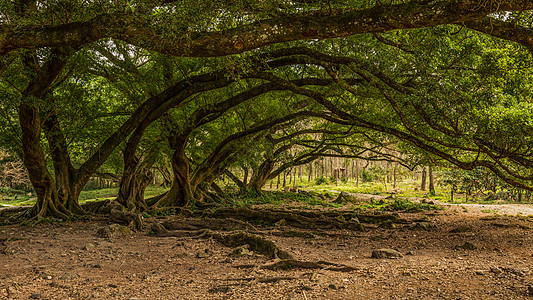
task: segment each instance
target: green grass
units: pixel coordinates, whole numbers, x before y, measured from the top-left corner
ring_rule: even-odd
[[[314,206],[318,205],[326,207],[339,207],[340,205],[318,198],[305,195],[298,193],[287,192],[273,191],[264,191],[261,195],[256,194],[240,195],[235,195],[231,198],[233,201],[232,205],[242,206],[247,205],[251,205],[270,204],[279,205],[283,204],[287,202],[287,200],[299,202],[310,205]]]
[[[80,194],[79,199],[80,203],[88,200],[99,199],[113,198],[117,196],[118,194],[118,187],[113,187],[115,188],[108,188],[91,190],[83,191]]]
[[[0,205],[26,206],[30,206],[35,204],[36,199],[34,195],[28,197],[28,192],[24,191],[18,191],[14,190],[4,194],[0,194]],[[113,188],[108,188],[82,191],[80,194],[79,199],[80,202],[86,202],[105,199],[113,199],[117,197],[118,193],[118,186]],[[165,188],[158,186],[149,186],[145,192],[145,197],[147,198],[159,195],[165,192],[169,188]],[[0,191],[4,190],[5,189],[0,189]]]
[[[369,203],[355,204],[353,205],[353,209],[359,211],[369,210],[388,211],[397,211],[414,212],[436,210],[440,210],[444,209],[443,207],[436,205],[426,203],[422,203],[414,202],[402,197],[399,197],[394,199],[375,201],[372,198]]]

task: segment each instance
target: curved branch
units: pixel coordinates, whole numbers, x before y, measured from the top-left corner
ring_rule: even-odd
[[[221,56],[240,53],[272,44],[298,40],[327,39],[350,36],[363,33],[383,32],[392,30],[430,27],[446,24],[456,24],[473,21],[499,11],[512,11],[533,9],[533,2],[528,0],[503,1],[497,5],[480,5],[475,1],[452,1],[442,0],[428,3],[415,1],[393,5],[380,5],[367,9],[356,11],[335,11],[326,15],[322,12],[312,13],[296,13],[278,18],[267,19],[229,29],[219,31],[195,32],[175,27],[160,28],[160,24],[154,23],[146,14],[125,13],[101,14],[89,20],[57,25],[0,25],[0,56],[17,49],[28,48],[81,46],[107,38],[114,38],[142,48],[176,56],[203,57]]]

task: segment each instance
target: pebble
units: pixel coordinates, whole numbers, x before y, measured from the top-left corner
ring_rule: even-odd
[[[338,290],[338,288],[335,284],[331,284],[327,287],[334,290]]]
[[[210,257],[210,254],[205,252],[200,252],[196,254],[196,257],[199,258],[206,258]]]
[[[249,249],[249,245],[245,245],[234,248],[228,255],[228,256],[232,257],[237,257],[253,255]]]
[[[89,251],[93,250],[97,249],[96,248],[95,244],[91,243],[87,243],[83,248],[83,250]]]
[[[463,245],[459,245],[454,248],[456,249],[473,250],[475,250],[479,248],[473,244],[469,242],[465,242]]]
[[[62,280],[72,280],[78,277],[78,275],[74,273],[72,273],[68,272],[64,274],[59,278]]]
[[[373,258],[380,259],[387,258],[391,259],[396,258],[400,258],[404,256],[399,252],[395,250],[391,249],[378,249],[373,251],[371,257]]]
[[[228,286],[221,286],[217,287],[214,287],[208,290],[209,293],[229,293],[231,290],[232,289]]]

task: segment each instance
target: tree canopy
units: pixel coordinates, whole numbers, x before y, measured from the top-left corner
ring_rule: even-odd
[[[452,164],[465,170],[488,169],[509,184],[533,191],[533,144],[532,135],[533,1],[434,1],[422,0],[381,2],[377,1],[168,1],[121,0],[115,1],[24,0],[0,3],[0,66],[1,126],[0,137],[6,151],[22,158],[38,199],[31,215],[67,218],[73,214],[84,214],[77,197],[92,175],[109,165],[121,172],[118,202],[130,211],[141,211],[153,205],[191,205],[211,196],[207,187],[224,174],[231,176],[230,167],[244,164],[252,169],[251,181],[242,183],[242,188],[259,192],[267,180],[288,169],[327,156],[360,157],[412,165],[420,161],[413,156],[421,156],[435,164]],[[166,160],[170,163],[172,187],[169,192],[152,199],[144,199],[144,189],[152,177],[150,169]]]

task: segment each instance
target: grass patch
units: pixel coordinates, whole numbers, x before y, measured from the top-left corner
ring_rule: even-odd
[[[340,205],[323,200],[319,198],[306,195],[298,193],[289,192],[269,191],[264,191],[260,194],[251,193],[246,195],[230,195],[230,198],[233,199],[233,204],[238,206],[251,205],[269,204],[280,205],[288,202],[287,200],[299,202],[314,206],[318,205],[326,207],[339,207]]]
[[[403,198],[395,198],[394,200],[383,207],[383,210],[396,211],[416,212],[419,211],[441,210],[445,208],[440,206],[427,203],[423,203],[413,202],[407,199]]]
[[[420,211],[443,210],[444,208],[440,206],[427,203],[420,203],[411,201],[405,198],[395,198],[390,201],[381,200],[376,202],[371,199],[371,202],[358,205],[354,205],[354,210],[362,211],[363,210],[369,210],[392,211],[419,212]]]
[[[90,190],[83,191],[80,193],[79,200],[81,202],[89,200],[98,199],[103,199],[116,197],[118,194],[118,187],[113,187],[115,188],[109,188]]]

